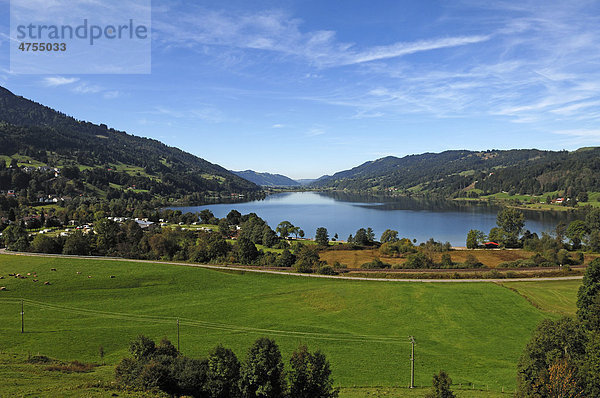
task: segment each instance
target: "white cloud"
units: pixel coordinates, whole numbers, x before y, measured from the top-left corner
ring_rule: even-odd
[[[155,107],[155,111],[154,113],[167,116],[178,119],[194,119],[214,123],[221,123],[225,118],[224,114],[218,109],[212,106],[208,105],[191,109],[181,110],[176,110],[160,106]]]
[[[452,37],[446,38],[425,40],[414,42],[401,42],[386,46],[379,46],[369,50],[348,56],[347,64],[353,64],[398,57],[415,53],[420,52],[453,47],[461,46],[483,42],[489,40],[491,36],[465,36],[461,37]]]
[[[600,101],[583,101],[585,102],[580,102],[562,107],[560,108],[554,109],[550,112],[557,114],[562,115],[571,115],[576,114],[583,109],[594,107],[600,107]]]
[[[115,90],[113,91],[106,91],[103,95],[104,98],[107,99],[113,99],[118,98],[121,94],[119,91]]]
[[[559,130],[552,132],[555,134],[563,135],[582,138],[592,138],[600,140],[600,129],[574,129],[572,130]]]
[[[325,134],[325,132],[323,129],[319,128],[312,128],[308,131],[307,131],[305,135],[308,137],[313,137],[320,136]]]
[[[253,14],[239,15],[196,8],[195,13],[192,8],[169,19],[178,21],[176,25],[164,19],[153,21],[153,27],[157,32],[157,40],[169,45],[191,46],[190,44],[269,51],[303,58],[313,65],[325,68],[356,64],[399,57],[420,52],[479,43],[491,39],[488,35],[459,36],[428,39],[411,42],[398,42],[388,45],[360,48],[354,43],[345,43],[337,40],[335,31],[327,30],[301,31],[302,21],[290,17],[281,11],[266,11]]]
[[[270,127],[278,129],[280,128],[284,128],[286,126],[283,124],[274,124]]]
[[[84,94],[95,94],[103,91],[105,90],[101,87],[97,85],[92,85],[85,82],[82,82],[72,89],[75,93]]]
[[[57,76],[53,77],[45,77],[43,80],[44,85],[48,86],[49,87],[53,87],[67,85],[72,84],[80,80],[79,78],[74,77],[68,78],[60,76]]]

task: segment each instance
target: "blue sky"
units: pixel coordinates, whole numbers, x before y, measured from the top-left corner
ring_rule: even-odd
[[[152,73],[148,75],[22,75],[9,71],[9,2],[0,0],[0,84],[17,93],[81,119],[100,123],[141,136],[155,138],[233,170],[251,169],[288,175],[293,178],[313,178],[352,167],[375,158],[457,149],[507,149],[512,148],[571,149],[600,143],[600,2],[587,1],[327,1],[152,1]],[[41,13],[47,0],[39,0]]]

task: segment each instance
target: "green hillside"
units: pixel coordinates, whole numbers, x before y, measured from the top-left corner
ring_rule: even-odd
[[[2,255],[0,259],[0,275],[37,273],[39,280],[7,278],[1,281],[8,290],[0,292],[0,351],[22,354],[39,353],[64,360],[98,361],[98,347],[102,345],[106,354],[105,361],[113,364],[126,355],[127,343],[141,332],[158,340],[164,335],[176,342],[176,318],[181,320],[181,351],[188,356],[202,356],[219,343],[232,348],[240,358],[258,336],[274,337],[281,347],[285,362],[300,343],[323,350],[332,364],[336,384],[342,386],[407,386],[409,379],[409,335],[414,335],[417,343],[416,384],[430,385],[431,375],[443,368],[449,372],[456,384],[474,383],[497,391],[514,389],[516,362],[533,329],[540,320],[549,315],[535,308],[522,296],[504,287],[489,283],[454,284],[392,283],[316,279],[237,272],[225,272],[181,266],[121,261],[30,257]],[[20,333],[20,299],[25,299],[25,334]]]
[[[506,192],[535,195],[561,191],[567,196],[575,198],[578,193],[600,190],[600,148],[587,148],[572,152],[561,151],[557,152],[532,149],[512,150],[493,150],[478,152],[463,150],[446,151],[441,153],[428,153],[397,158],[392,156],[365,163],[352,169],[339,172],[331,176],[325,176],[313,183],[313,187],[356,190],[395,191],[415,193],[436,193],[448,196],[466,196],[468,192],[484,195]]]
[[[150,196],[174,197],[202,193],[234,193],[260,190],[256,185],[233,174],[221,167],[176,148],[170,147],[152,139],[138,137],[100,125],[78,120],[47,107],[16,95],[0,86],[0,161],[0,190],[27,190],[27,194],[65,195],[118,196],[124,191],[146,193]],[[58,175],[40,175],[40,165],[65,170]],[[12,164],[12,170],[4,169]]]
[[[260,186],[275,187],[298,187],[302,184],[286,176],[280,174],[262,173],[251,170],[246,170],[244,171],[231,171],[236,175],[254,183]]]

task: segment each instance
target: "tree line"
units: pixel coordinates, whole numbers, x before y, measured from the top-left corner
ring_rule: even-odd
[[[264,337],[257,339],[249,349],[244,360],[240,361],[232,350],[219,345],[210,351],[207,358],[199,359],[190,358],[183,355],[165,337],[158,344],[141,334],[129,344],[129,351],[132,357],[122,359],[115,369],[116,381],[123,386],[139,390],[160,390],[175,396],[189,396],[197,398],[243,398],[258,397],[281,398],[336,398],[339,393],[338,389],[333,387],[330,365],[322,351],[309,351],[306,345],[299,346],[292,354],[286,369],[278,346],[274,340]]]
[[[582,250],[593,252],[600,252],[600,209],[589,208],[580,214],[579,218],[567,224],[561,222],[556,226],[552,235],[543,231],[540,235],[523,230],[525,225],[523,212],[514,208],[506,207],[498,213],[496,222],[497,226],[492,228],[488,234],[478,230],[470,230],[467,235],[466,245],[469,250],[485,246],[488,241],[496,243],[498,247],[521,248],[536,253],[529,259],[506,263],[502,266],[509,267],[525,267],[569,265],[577,265],[582,264],[584,260]]]

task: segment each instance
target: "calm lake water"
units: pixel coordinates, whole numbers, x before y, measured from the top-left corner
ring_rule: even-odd
[[[484,203],[473,203],[443,200],[429,200],[406,198],[377,197],[336,193],[295,192],[270,195],[266,199],[239,203],[215,204],[193,207],[182,207],[172,208],[188,212],[198,212],[204,209],[209,209],[219,218],[225,217],[233,208],[243,214],[255,213],[268,222],[273,229],[282,221],[287,220],[304,230],[307,237],[314,237],[317,227],[326,227],[331,238],[336,232],[341,240],[345,240],[360,228],[372,227],[378,240],[387,228],[399,231],[399,237],[416,238],[420,243],[432,237],[438,241],[447,241],[456,246],[464,246],[469,229],[478,229],[487,233],[495,225],[498,208]],[[552,231],[559,221],[569,221],[569,217],[566,213],[526,211],[526,229],[539,233]]]

